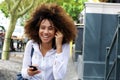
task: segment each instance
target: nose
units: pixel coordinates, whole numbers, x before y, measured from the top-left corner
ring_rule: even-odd
[[[44,33],[48,33],[50,31],[46,28],[44,31]]]

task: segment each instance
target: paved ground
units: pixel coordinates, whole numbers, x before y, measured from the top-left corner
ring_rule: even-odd
[[[2,74],[0,74],[0,80],[15,80],[15,78],[16,74],[17,73],[21,70],[21,66],[22,62],[23,53],[17,52],[12,52],[11,55],[10,60],[6,61],[4,61],[0,60],[0,71],[5,70],[3,69],[7,69],[7,71],[6,71]],[[64,80],[78,80],[78,76],[76,71],[75,66],[73,62],[72,58],[70,58],[68,66],[67,74]],[[4,76],[2,75],[7,73],[8,73],[12,74],[10,75],[5,76],[10,78],[9,79],[7,78],[3,78],[5,79],[1,78]],[[11,77],[11,75],[15,75],[15,76]],[[14,79],[12,79],[13,77]],[[13,73],[10,73],[11,72]]]

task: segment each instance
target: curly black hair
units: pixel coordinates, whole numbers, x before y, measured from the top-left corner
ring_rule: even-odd
[[[41,39],[40,41],[39,34],[39,25],[40,25],[42,20],[47,19],[51,22],[52,22],[56,29],[63,33],[64,37],[63,40],[63,45],[64,43],[68,43],[72,40],[74,40],[77,34],[77,30],[73,20],[64,9],[60,6],[54,3],[48,4],[47,3],[45,4],[46,3],[42,4],[36,8],[34,12],[32,14],[30,19],[26,21],[25,28],[25,33],[28,37],[29,38],[33,40],[38,43],[40,43]]]

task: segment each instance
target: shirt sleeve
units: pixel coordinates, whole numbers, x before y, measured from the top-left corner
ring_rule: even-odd
[[[56,52],[55,59],[53,66],[53,73],[55,80],[62,80],[64,77],[66,73],[68,61],[70,53],[70,45],[68,44],[64,44],[62,48],[62,52],[58,54]]]
[[[29,41],[26,45],[26,46],[23,59],[22,71],[21,72],[23,77],[27,79],[30,79],[32,77],[28,75],[27,70],[29,65],[31,65],[31,56],[30,52],[31,54],[32,45],[32,41]]]

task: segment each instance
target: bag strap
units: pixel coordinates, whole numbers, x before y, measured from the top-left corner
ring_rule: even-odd
[[[31,53],[31,59],[32,61],[33,51],[34,53],[34,48],[32,46]],[[32,62],[31,60],[31,64],[32,66]]]

